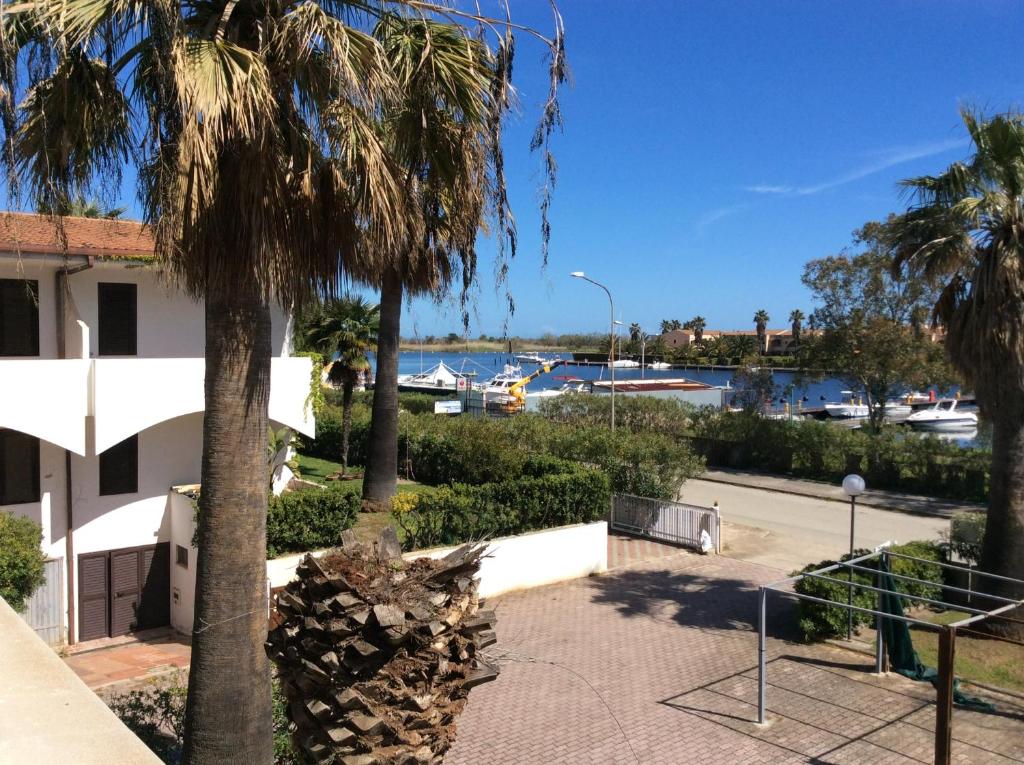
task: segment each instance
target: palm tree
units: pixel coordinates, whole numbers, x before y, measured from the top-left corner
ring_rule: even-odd
[[[273,754],[269,664],[262,645],[266,634],[266,448],[271,351],[271,303],[293,306],[316,295],[335,295],[347,267],[358,264],[361,274],[381,270],[387,256],[429,228],[421,222],[423,204],[410,202],[408,165],[391,155],[403,147],[380,142],[380,119],[398,99],[396,83],[409,74],[392,70],[382,42],[356,25],[379,19],[384,4],[468,21],[462,40],[498,35],[500,55],[489,84],[504,95],[511,86],[511,27],[414,0],[257,4],[245,2],[128,4],[104,0],[32,0],[6,9],[0,59],[3,162],[40,203],[58,211],[62,200],[89,197],[96,184],[115,186],[130,156],[138,156],[138,191],[161,263],[187,292],[206,302],[205,405],[194,627],[185,737],[184,763],[272,762]],[[552,97],[545,112],[548,125],[558,124],[557,104]],[[563,65],[560,35],[553,44],[553,67]],[[499,158],[499,143],[485,144]]]
[[[664,319],[660,322],[659,326],[661,334],[666,334],[672,330],[672,321],[668,319]]]
[[[629,331],[630,333],[630,341],[634,344],[639,344],[641,341],[643,332],[641,326],[637,323],[631,323]]]
[[[96,198],[87,199],[81,195],[72,199],[67,199],[57,202],[56,206],[45,200],[41,200],[37,206],[37,212],[41,214],[99,219],[119,219],[125,212],[127,208],[106,206],[102,201]]]
[[[694,341],[698,346],[703,342],[703,334],[706,327],[706,319],[702,316],[698,315],[689,320],[684,326],[684,328],[689,329],[694,333]]]
[[[398,419],[397,379],[401,307],[406,294],[429,294],[440,300],[460,274],[463,300],[475,279],[477,256],[474,242],[492,214],[499,241],[499,257],[507,249],[514,256],[516,235],[505,187],[501,146],[501,121],[513,104],[508,81],[511,38],[495,54],[470,31],[421,19],[392,16],[382,19],[374,32],[395,75],[400,96],[383,115],[386,144],[405,178],[404,187],[419,212],[420,227],[389,249],[387,265],[358,274],[363,281],[380,289],[381,319],[367,463],[363,484],[363,499],[378,503],[386,502],[396,491]],[[553,93],[565,74],[559,32],[552,46],[552,94],[534,137],[534,147],[541,147],[560,120]],[[542,197],[543,241],[547,238],[546,203]],[[548,154],[547,168],[553,174],[555,165]],[[503,274],[506,267],[503,260],[498,272]],[[468,315],[464,312],[464,325],[468,327]]]
[[[342,414],[341,476],[347,472],[348,461],[352,395],[360,374],[371,369],[367,354],[375,349],[380,320],[380,311],[378,305],[368,303],[363,297],[347,295],[339,299],[330,300],[316,307],[304,322],[303,332],[306,346],[322,354],[325,365],[329,365],[328,382],[342,388]]]
[[[791,331],[794,345],[799,343],[802,330],[802,321],[806,318],[804,313],[799,309],[795,309],[789,314],[789,319],[791,323]]]
[[[1013,112],[986,120],[965,110],[961,114],[975,150],[969,161],[952,163],[942,174],[909,179],[902,183],[914,198],[911,208],[894,222],[897,241],[896,267],[922,268],[926,276],[941,280],[944,284],[932,317],[946,327],[946,347],[952,363],[977,396],[978,405],[993,427],[987,527],[982,547],[981,568],[1003,576],[1024,579],[1024,349],[1024,224],[1024,115]],[[1002,580],[991,580],[989,585],[996,594],[1019,599],[1024,589]],[[1024,625],[997,621],[988,627],[1005,635],[1024,638]]]
[[[753,318],[755,325],[757,337],[758,355],[762,355],[767,351],[766,336],[766,328],[770,318],[768,314],[764,309],[760,309],[755,314]]]

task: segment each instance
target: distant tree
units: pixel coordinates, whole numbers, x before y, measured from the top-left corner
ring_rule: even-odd
[[[342,389],[342,439],[341,452],[342,476],[347,470],[351,425],[351,405],[354,388],[359,376],[370,369],[368,354],[376,348],[380,322],[380,306],[369,303],[360,296],[345,296],[316,306],[305,313],[300,323],[298,334],[302,337],[305,346],[322,354],[325,365],[329,364],[328,381]]]
[[[732,335],[721,338],[720,344],[726,355],[732,358],[737,358],[741,360],[755,355],[757,349],[755,341],[751,336],[745,334],[743,335]]]
[[[703,340],[703,334],[706,327],[706,319],[702,316],[699,315],[694,317],[684,324],[683,328],[691,330],[694,334],[694,340],[697,345],[701,344]]]
[[[761,411],[774,399],[777,390],[771,370],[763,367],[746,364],[739,367],[734,373],[730,384],[735,390],[732,400],[733,406],[739,406],[748,412]],[[743,337],[750,341],[749,336],[737,336]]]
[[[768,313],[764,309],[760,309],[755,314],[753,318],[757,335],[758,355],[763,354],[766,350],[766,331],[767,325],[770,320]]]
[[[98,219],[117,219],[126,212],[126,208],[105,206],[99,199],[87,199],[80,195],[69,199],[62,197],[58,201],[52,202],[42,199],[37,203],[37,212],[41,214]]]
[[[791,331],[794,344],[798,344],[799,343],[802,330],[802,321],[806,318],[803,312],[799,309],[795,309],[789,314],[789,319],[791,323]]]
[[[630,341],[635,344],[636,343],[640,343],[642,339],[642,331],[641,326],[637,323],[632,323],[629,330],[630,336]]]
[[[813,323],[820,333],[804,340],[797,359],[805,374],[816,376],[825,371],[840,378],[850,389],[862,393],[868,405],[871,428],[876,431],[882,423],[884,403],[907,387],[924,387],[932,384],[945,385],[952,381],[942,346],[914,332],[909,321],[919,307],[933,305],[937,292],[926,279],[912,274],[895,274],[892,270],[892,233],[889,224],[871,222],[855,232],[854,251],[808,262],[801,280],[811,291],[817,306],[812,314]]]
[[[893,223],[897,244],[897,266],[923,271],[943,285],[934,303],[934,317],[947,327],[946,349],[955,368],[974,389],[980,409],[993,426],[988,518],[982,546],[981,569],[1008,577],[1024,580],[1024,430],[1024,269],[1024,116],[1019,111],[986,119],[964,111],[961,116],[973,143],[974,154],[967,161],[952,163],[942,174],[905,180],[904,186],[915,195],[913,207]],[[1024,639],[1024,623],[991,620],[986,628],[1016,639]],[[992,580],[990,586],[996,594],[1019,599],[1024,590],[1004,580]],[[1019,609],[1011,614],[1019,621],[1023,615]]]
[[[449,345],[458,343],[460,339],[460,334],[453,332],[451,332],[446,335],[445,342]]]
[[[675,330],[683,328],[681,322],[677,319],[663,319],[660,323],[660,329],[662,334]]]

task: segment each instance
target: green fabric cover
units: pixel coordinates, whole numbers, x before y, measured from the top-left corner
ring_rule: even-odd
[[[914,648],[908,623],[897,619],[890,619],[882,617],[881,624],[883,641],[892,670],[913,680],[924,681],[937,685],[938,673],[936,669],[923,664]],[[900,593],[890,571],[887,557],[883,554],[878,560],[879,580],[877,586],[886,591],[880,594],[880,612],[897,616],[904,616],[902,601],[907,596]],[[954,704],[979,711],[994,711],[994,705],[976,697],[963,693],[958,679],[954,679]]]

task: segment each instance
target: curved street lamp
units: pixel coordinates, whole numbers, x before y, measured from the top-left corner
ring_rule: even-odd
[[[611,388],[611,430],[614,431],[615,427],[615,375],[614,352],[615,326],[614,309],[613,298],[608,288],[604,285],[586,276],[583,271],[575,271],[570,274],[571,277],[582,279],[604,290],[608,297],[610,308],[610,354],[609,361]]]

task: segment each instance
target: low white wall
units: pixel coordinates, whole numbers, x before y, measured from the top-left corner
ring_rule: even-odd
[[[479,594],[484,598],[515,590],[529,588],[587,576],[607,571],[607,522],[600,521],[531,532],[521,535],[493,540],[488,544],[488,556],[483,559],[480,570]],[[272,588],[284,586],[294,577],[295,569],[305,553],[268,560],[268,580]],[[449,547],[406,553],[403,557],[410,559],[425,557],[437,558],[442,557],[457,548]],[[318,557],[326,551],[313,551],[313,555]]]
[[[183,492],[193,489],[198,489],[198,485],[186,487],[182,486],[172,488],[168,495],[167,504],[171,527],[170,576],[171,595],[170,614],[171,627],[184,634],[191,634],[193,626],[195,587],[196,548],[192,547],[195,526],[194,507],[192,499]],[[182,545],[188,552],[188,566],[183,566],[177,562],[176,547]]]

